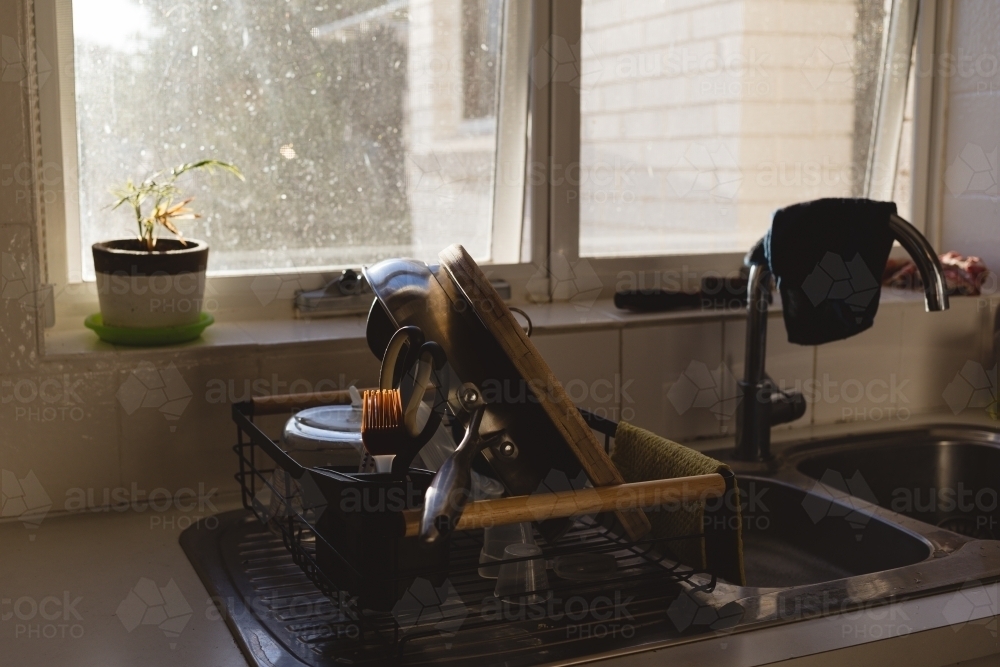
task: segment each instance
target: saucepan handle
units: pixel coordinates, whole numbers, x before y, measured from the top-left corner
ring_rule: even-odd
[[[424,336],[422,330],[415,326],[405,326],[397,330],[393,335],[387,347],[382,361],[379,384],[379,388],[385,390],[392,389],[398,386],[403,374],[410,368],[417,359],[424,342]]]

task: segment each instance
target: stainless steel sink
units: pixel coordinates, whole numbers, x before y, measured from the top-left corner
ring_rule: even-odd
[[[832,498],[768,478],[743,476],[738,479],[742,494],[744,564],[748,587],[783,588],[821,583],[907,566],[928,559],[932,550],[931,544],[914,533],[879,518],[860,513],[849,500]],[[844,519],[852,516],[853,522]]]
[[[746,587],[722,583],[710,596],[698,594],[700,604],[737,604],[744,610],[737,627],[746,628],[801,618],[800,613],[780,610],[808,608],[822,598],[822,609],[845,609],[898,602],[902,600],[960,588],[968,582],[1000,580],[1000,519],[996,501],[1000,477],[1000,432],[961,426],[944,425],[775,444],[774,458],[766,462],[732,461],[732,449],[706,452],[729,463],[737,474],[743,501],[743,534]]]
[[[974,538],[991,540],[1000,537],[1000,504],[997,499],[1000,486],[1000,438],[997,433],[970,428],[941,427],[909,431],[900,431],[828,442],[821,449],[810,445],[789,452],[788,459],[800,472],[827,485],[844,480],[854,495],[895,512],[947,530]]]

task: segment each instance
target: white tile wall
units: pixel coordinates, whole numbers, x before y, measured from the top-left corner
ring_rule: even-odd
[[[0,468],[20,480],[33,473],[55,510],[63,509],[71,489],[110,489],[121,485],[120,449],[122,440],[118,428],[118,407],[114,394],[116,374],[112,371],[57,372],[45,373],[36,371],[27,374],[5,375],[0,378],[0,460]]]
[[[0,411],[0,466],[22,476],[34,470],[51,497],[61,498],[69,488],[129,488],[133,482],[141,489],[195,487],[198,483],[231,491],[233,429],[229,416],[230,401],[241,399],[245,387],[263,381],[265,393],[304,390],[321,384],[374,383],[378,365],[361,340],[336,344],[301,343],[302,347],[280,346],[271,354],[152,354],[157,372],[173,363],[191,396],[176,420],[167,420],[155,405],[131,404],[131,395],[118,393],[145,356],[139,350],[97,363],[84,361],[46,366],[30,374],[4,375],[3,396],[11,395],[23,379],[51,390],[68,373],[68,382],[81,397],[86,419],[45,422],[17,410],[21,403],[5,404]],[[535,335],[534,341],[557,375],[582,404],[681,441],[733,432],[735,380],[743,375],[744,324],[741,320],[652,325],[632,328]],[[972,299],[955,299],[951,312],[925,314],[921,302],[883,303],[873,329],[850,340],[812,348],[787,344],[779,313],[769,319],[768,372],[784,387],[810,390],[810,413],[794,425],[879,419],[894,427],[903,408],[912,414],[945,408],[942,393],[966,360],[982,361],[990,314],[988,305]],[[268,422],[275,436],[283,419]],[[19,391],[30,395],[26,384]]]
[[[622,379],[620,353],[621,332],[617,329],[605,331],[539,335],[532,337],[532,341],[572,399],[577,405],[591,410],[603,417],[617,421],[621,420],[623,407],[631,407],[634,401],[632,386]]]
[[[165,488],[175,493],[179,488],[193,488],[198,484],[231,491],[235,486],[233,479],[235,456],[231,449],[237,440],[230,416],[231,404],[223,391],[213,391],[219,381],[239,387],[257,376],[257,359],[226,354],[224,359],[174,360],[123,364],[116,378],[121,444],[122,479],[127,487],[134,482],[142,489]],[[156,388],[145,390],[152,400],[131,402],[125,393],[143,390],[134,378],[139,378],[148,386],[155,386],[157,378],[165,384],[164,392],[170,401],[177,400],[176,411],[161,411],[158,397],[152,398]]]
[[[722,360],[722,322],[715,322],[625,329],[622,333],[622,377],[629,385],[635,413],[632,423],[676,440],[719,435],[722,421],[734,418],[735,403],[725,394],[728,384],[725,380],[727,372]]]
[[[983,334],[991,324],[989,301],[981,298],[967,297],[952,297],[949,311],[928,313],[919,308],[904,308],[902,315],[903,345],[901,351],[900,377],[907,383],[905,392],[914,413],[950,409],[944,397],[946,390],[967,363],[982,364],[989,355],[984,346]]]
[[[868,330],[849,339],[818,346],[816,350],[816,375],[812,399],[813,403],[814,424],[823,424],[869,420],[872,408],[880,408],[879,419],[885,419],[884,411],[891,408],[894,415],[899,410],[912,410],[913,399],[908,392],[901,373],[901,354],[903,339],[902,318],[905,305],[882,303],[872,327]]]

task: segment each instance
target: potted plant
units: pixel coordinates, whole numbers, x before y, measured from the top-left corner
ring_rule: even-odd
[[[176,183],[181,176],[200,169],[212,173],[217,169],[230,173],[243,181],[244,177],[236,165],[216,160],[200,160],[157,173],[138,183],[128,180],[124,186],[113,191],[118,199],[110,206],[113,210],[126,205],[132,209],[137,227],[137,237],[95,243],[92,247],[97,282],[102,324],[105,329],[165,329],[197,324],[202,317],[201,308],[203,301],[209,246],[203,241],[184,238],[176,226],[177,221],[202,217],[187,207],[193,198],[182,198]],[[173,238],[158,238],[162,230],[172,232]]]

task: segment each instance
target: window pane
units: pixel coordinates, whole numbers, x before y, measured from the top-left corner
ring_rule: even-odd
[[[589,256],[727,252],[744,252],[766,231],[775,208],[824,196],[860,196],[863,192],[885,18],[882,0],[584,0],[581,78],[582,117],[581,254]]]
[[[900,139],[900,144],[893,186],[893,199],[897,205],[899,215],[908,221],[912,221],[912,200],[913,178],[912,169],[913,157],[914,120],[916,61],[916,48],[914,50],[910,65],[909,78]]]
[[[111,186],[185,162],[210,157],[234,161],[247,175],[246,185],[225,176],[186,175],[182,185],[204,217],[183,226],[184,235],[209,241],[211,271],[248,271],[355,265],[394,255],[435,259],[440,248],[459,241],[479,260],[489,261],[503,0],[309,0],[212,0],[182,4],[171,0],[74,0],[75,60],[80,159],[81,220],[85,274],[93,276],[89,244],[134,233],[134,222],[128,211],[108,211]]]

